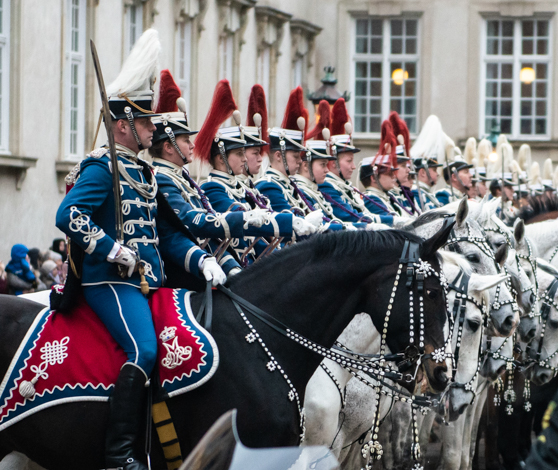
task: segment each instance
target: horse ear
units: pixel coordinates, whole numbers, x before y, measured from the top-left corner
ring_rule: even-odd
[[[520,245],[523,241],[525,233],[525,228],[524,221],[521,219],[517,219],[514,225],[514,237],[517,245]]]
[[[484,291],[496,286],[506,280],[508,276],[503,273],[495,275],[483,275],[472,273],[470,279],[469,286],[470,290],[481,293]]]
[[[426,258],[434,255],[438,250],[444,246],[455,224],[455,221],[448,224],[444,224],[441,230],[434,234],[431,238],[424,241],[421,246],[422,248],[422,255]]]
[[[456,215],[456,223],[458,227],[462,226],[462,225],[465,221],[467,218],[469,211],[468,204],[468,200],[467,196],[464,196],[459,205]]]
[[[507,259],[508,255],[508,245],[509,244],[505,243],[503,245],[499,247],[495,254],[495,257],[496,263],[503,267]]]
[[[537,258],[537,267],[541,269],[545,272],[556,277],[558,277],[558,268],[557,268],[541,258]]]

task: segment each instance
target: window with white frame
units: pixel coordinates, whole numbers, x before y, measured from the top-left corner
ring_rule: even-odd
[[[354,69],[354,108],[355,132],[374,133],[380,132],[382,119],[387,117],[390,111],[397,111],[406,122],[411,132],[417,132],[418,103],[419,23],[417,19],[409,18],[398,18],[390,19],[369,17],[355,19],[355,45],[353,57]]]
[[[10,0],[0,0],[0,151],[9,152],[9,100],[10,78]]]
[[[302,85],[303,81],[303,63],[304,57],[302,56],[297,56],[296,60],[294,61],[293,68],[293,84],[292,88],[295,88]]]
[[[126,8],[125,17],[125,55],[127,56],[132,49],[135,43],[143,33],[143,4],[141,1],[137,1]]]
[[[226,79],[232,82],[233,76],[234,50],[234,34],[227,34],[222,36],[221,37],[219,43],[219,79]]]
[[[67,14],[65,42],[66,46],[65,77],[64,86],[65,120],[65,157],[70,160],[83,157],[84,147],[85,117],[85,79],[86,15],[86,0],[67,0]]]
[[[551,63],[550,46],[551,37],[550,22],[545,19],[487,19],[486,23],[482,70],[483,76],[482,111],[480,134],[487,134],[498,124],[502,133],[509,135],[513,138],[536,139],[546,139],[550,138],[549,118],[551,105],[549,92]]]
[[[183,97],[189,105],[191,76],[191,60],[192,38],[192,20],[185,20],[177,24],[176,45],[176,68],[177,72],[175,75],[177,79],[177,83],[181,90]]]

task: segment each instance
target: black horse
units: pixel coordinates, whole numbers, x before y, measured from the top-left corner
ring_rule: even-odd
[[[231,290],[306,337],[329,348],[354,316],[361,312],[369,313],[377,329],[381,332],[406,239],[419,244],[420,257],[439,272],[440,266],[436,252],[446,241],[451,225],[425,241],[411,234],[395,231],[373,232],[344,232],[319,236],[283,250],[252,266],[231,281]],[[268,371],[269,357],[257,341],[250,343],[245,337],[251,332],[227,296],[218,290],[213,297],[213,334],[220,351],[220,365],[214,377],[200,388],[168,400],[183,455],[190,451],[214,422],[227,410],[237,408],[240,439],[250,447],[298,445],[301,433],[299,412],[296,402],[289,399],[291,388],[279,370]],[[108,412],[107,403],[85,402],[55,406],[41,411],[0,432],[0,458],[15,449],[48,469],[97,469],[103,466],[103,444]],[[321,357],[280,334],[250,314],[245,313],[298,393],[302,404],[306,385],[321,361]],[[0,378],[4,375],[19,344],[40,308],[36,303],[2,295],[0,299]],[[438,277],[430,276],[424,280],[425,348],[427,353],[444,346],[444,327],[446,320],[445,294]],[[409,290],[406,285],[406,265],[402,270],[388,328],[387,344],[392,352],[404,351],[409,342]],[[447,386],[446,366],[426,358],[423,366],[431,388],[439,392]],[[152,452],[153,469],[165,468],[162,449],[154,442]],[[201,304],[204,294],[193,294],[192,307],[195,313]],[[412,287],[416,305],[419,298],[416,281]],[[415,319],[418,324],[418,309],[415,305]]]

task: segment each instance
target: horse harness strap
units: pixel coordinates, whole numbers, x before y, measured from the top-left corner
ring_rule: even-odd
[[[183,461],[182,453],[176,431],[166,402],[163,401],[152,405],[152,417],[163,451],[168,470],[176,470],[182,465]]]

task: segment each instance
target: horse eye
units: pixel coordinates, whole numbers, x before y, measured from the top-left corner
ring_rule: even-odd
[[[476,332],[480,326],[480,322],[473,320],[467,320],[467,323],[469,327],[472,332]]]
[[[480,262],[480,257],[476,254],[468,254],[467,256],[466,254],[466,259],[471,262],[477,263]]]
[[[435,299],[437,297],[438,293],[437,291],[433,290],[431,290],[427,289],[426,291],[429,298],[431,299]]]
[[[537,298],[536,297],[536,296],[532,291],[530,297],[530,301],[533,305],[535,303]]]

